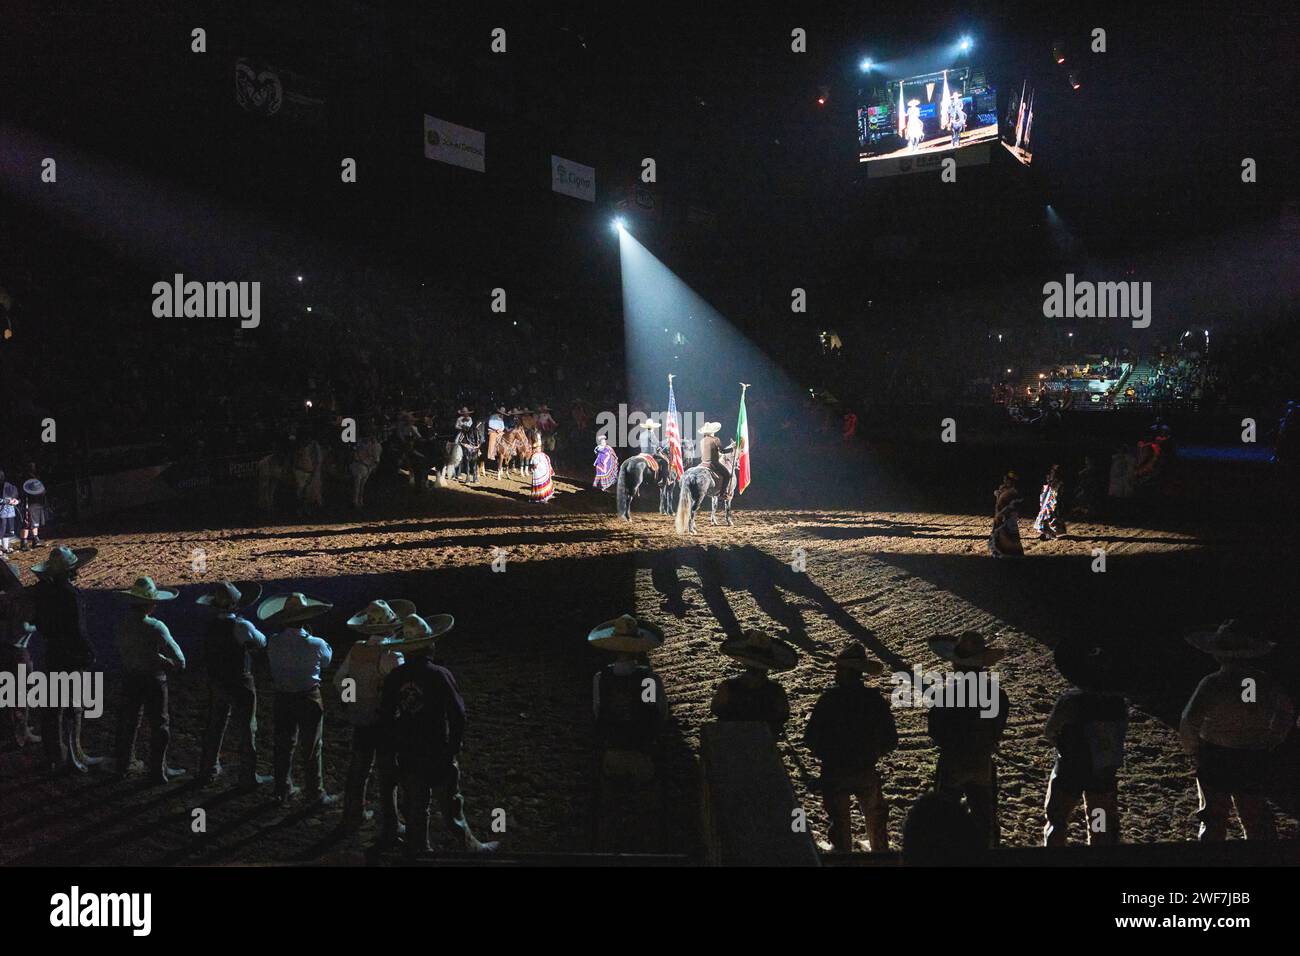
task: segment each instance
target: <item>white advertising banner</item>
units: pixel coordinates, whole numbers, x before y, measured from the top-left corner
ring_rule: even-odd
[[[482,172],[485,168],[485,137],[483,132],[460,126],[425,114],[424,119],[424,153],[427,158]]]
[[[595,169],[552,154],[552,187],[553,191],[590,202],[595,202]]]

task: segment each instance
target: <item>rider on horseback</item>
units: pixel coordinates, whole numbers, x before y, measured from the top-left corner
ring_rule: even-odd
[[[726,495],[730,494],[732,474],[727,465],[723,463],[723,455],[734,450],[734,442],[724,448],[716,433],[722,428],[720,422],[707,422],[698,429],[701,436],[699,441],[700,463],[708,467],[713,474],[719,488]]]

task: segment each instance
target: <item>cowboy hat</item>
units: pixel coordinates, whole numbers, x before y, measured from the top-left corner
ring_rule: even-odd
[[[661,646],[665,640],[662,630],[654,624],[643,622],[631,615],[626,614],[603,623],[592,629],[587,638],[589,645],[599,649],[623,653],[644,653]]]
[[[795,666],[798,656],[797,651],[785,641],[771,637],[765,633],[755,629],[747,629],[738,637],[732,637],[725,639],[720,648],[723,653],[751,668],[780,671],[789,670]]]
[[[274,596],[264,599],[258,606],[256,613],[257,620],[271,622],[278,625],[287,625],[311,619],[326,613],[332,609],[333,605],[304,595],[300,592],[294,592],[290,594]]]
[[[855,671],[859,673],[875,675],[881,673],[884,669],[884,664],[868,656],[864,646],[856,641],[848,645],[837,654],[834,663],[837,668],[843,668]]]
[[[148,576],[139,576],[130,589],[119,589],[117,593],[121,596],[125,597],[132,603],[153,603],[171,600],[178,596],[178,591],[158,588],[152,578]]]
[[[1268,654],[1275,648],[1275,643],[1248,635],[1238,628],[1234,619],[1228,619],[1214,631],[1195,632],[1186,636],[1186,640],[1194,647],[1219,659],[1232,659],[1260,657]]]
[[[241,582],[237,585],[227,580],[222,580],[213,586],[212,590],[197,597],[195,603],[221,610],[232,610],[255,603],[261,595],[262,586],[255,582]]]
[[[36,496],[45,494],[46,489],[42,482],[36,478],[30,478],[23,482],[23,491],[29,495]]]
[[[467,407],[463,406],[457,410],[457,414],[463,416],[468,416],[472,415],[472,410]]]
[[[710,435],[715,434],[720,430],[722,426],[720,422],[707,422],[698,428],[699,435]]]
[[[98,552],[96,548],[87,548],[73,549],[63,546],[54,548],[45,562],[31,566],[30,571],[39,576],[60,577],[75,569],[80,568],[94,559]]]
[[[1003,658],[1007,652],[1005,648],[991,648],[987,646],[984,636],[977,631],[965,631],[956,636],[941,634],[929,639],[929,646],[935,654],[953,663],[961,666],[982,667],[990,665]]]
[[[385,647],[413,652],[426,650],[432,646],[436,638],[450,631],[454,625],[454,616],[447,614],[430,615],[427,619],[414,613],[402,617],[399,623],[399,630],[382,642]]]
[[[372,601],[361,611],[349,618],[346,624],[350,628],[364,634],[384,634],[396,630],[405,616],[416,614],[416,605],[409,600],[399,599],[384,600],[378,599]]]
[[[1120,666],[1114,654],[1088,640],[1067,640],[1060,641],[1054,650],[1054,661],[1059,672],[1068,682],[1082,690],[1097,692],[1114,692],[1123,689]]]

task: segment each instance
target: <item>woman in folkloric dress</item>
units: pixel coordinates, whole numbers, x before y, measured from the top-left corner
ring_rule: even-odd
[[[598,442],[595,450],[596,458],[594,462],[595,472],[593,487],[605,492],[616,483],[619,465],[619,460],[613,448],[608,445],[606,437],[602,434],[598,436]]]
[[[554,496],[553,472],[550,458],[543,452],[540,437],[534,437],[532,447],[533,453],[530,460],[531,472],[531,485],[530,500],[534,502],[547,502]]]
[[[1039,499],[1040,508],[1033,526],[1041,539],[1050,540],[1065,534],[1066,526],[1061,507],[1060,497],[1063,487],[1059,465],[1053,465],[1046,478]]]
[[[1017,477],[1014,472],[1008,472],[1001,485],[995,492],[995,504],[993,525],[988,544],[990,552],[994,557],[1015,556],[1023,556],[1023,550],[1020,539],[1018,523],[1019,518],[1017,508],[1022,496],[1016,486]]]

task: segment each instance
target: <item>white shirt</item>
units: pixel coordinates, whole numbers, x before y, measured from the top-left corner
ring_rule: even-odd
[[[332,660],[332,651],[328,643],[300,627],[292,626],[286,628],[267,643],[267,651],[273,682],[276,692],[287,693],[297,693],[313,690],[319,686],[323,669]]]

